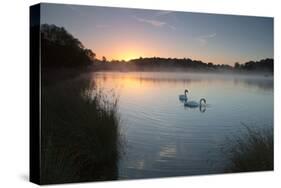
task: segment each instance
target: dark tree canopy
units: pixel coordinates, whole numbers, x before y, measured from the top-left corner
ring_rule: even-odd
[[[175,58],[165,58],[157,57],[154,57],[150,58],[145,58],[133,59],[129,62],[134,64],[138,67],[147,68],[167,68],[172,70],[173,68],[177,68],[180,70],[188,70],[188,69],[192,70],[205,71],[219,69],[228,70],[232,69],[232,67],[228,65],[215,65],[214,63],[210,62],[209,63],[205,63],[199,60],[193,60],[189,58],[181,58],[183,59]]]
[[[239,69],[240,67],[240,65],[237,61],[234,66],[235,69]]]
[[[239,72],[244,73],[242,72],[261,73],[273,73],[273,64],[274,60],[270,58],[259,60],[261,61],[252,61],[244,63],[240,63],[236,62],[233,66],[226,64],[216,64],[212,62],[205,63],[199,60],[193,60],[189,58],[172,58],[150,57],[141,57],[136,59],[132,59],[128,61],[124,61],[116,60],[108,61],[103,56],[102,60],[96,60],[98,66],[102,69],[108,70],[143,71],[162,71],[160,70],[169,71],[193,71],[214,72],[222,71],[220,72],[226,71]]]
[[[103,62],[106,62],[107,60],[105,56],[103,56],[102,59]]]
[[[95,58],[95,54],[90,49],[86,49],[83,45],[79,40],[75,38],[62,27],[58,27],[54,25],[43,24],[40,29],[41,33],[41,47],[42,67],[66,67],[64,68],[72,67],[79,67],[90,65],[92,64]]]
[[[263,59],[259,61],[250,61],[243,64],[235,63],[235,69],[239,70],[252,71],[262,71],[273,72],[274,70],[274,60],[270,58],[266,58],[268,59]]]

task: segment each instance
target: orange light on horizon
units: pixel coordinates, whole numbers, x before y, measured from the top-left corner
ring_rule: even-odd
[[[133,51],[127,51],[123,53],[122,53],[116,57],[118,58],[116,59],[128,61],[132,59],[135,59],[140,57],[141,56],[137,54],[141,54]]]
[[[160,55],[159,51],[160,47],[158,48],[152,47],[152,44],[148,44],[150,43],[143,41],[145,40],[137,39],[137,38],[133,40],[128,40],[120,42],[113,42],[110,47],[105,47],[96,52],[98,56],[98,58],[102,58],[102,56],[105,56],[109,61],[114,60],[119,60],[119,61],[123,60],[128,61],[132,59],[136,59],[142,57],[152,57],[158,55]]]
[[[98,59],[102,59],[104,55],[108,61],[116,60],[117,61],[128,61],[132,59],[137,59],[141,57],[146,58],[154,57],[171,58],[189,58],[193,60],[200,60],[206,63],[211,62],[215,64],[235,64],[232,62],[230,62],[226,56],[222,54],[215,55],[211,54],[207,51],[200,52],[196,52],[191,50],[186,50],[174,51],[173,48],[168,45],[159,45],[155,43],[144,40],[134,39],[135,40],[130,40],[119,42],[114,42],[109,46],[105,46],[98,51],[96,51]]]
[[[114,56],[115,55],[110,55],[106,56],[105,54],[105,56],[108,61],[113,61],[111,60],[117,61],[121,61],[125,60],[123,61],[128,61],[132,59],[136,59],[141,57],[141,55],[134,55],[137,53],[130,53],[126,54],[122,54]],[[98,59],[102,59],[103,56],[99,56]]]

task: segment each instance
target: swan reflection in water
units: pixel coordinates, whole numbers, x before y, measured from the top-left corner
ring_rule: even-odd
[[[192,109],[197,108],[199,107],[199,111],[203,113],[206,111],[207,103],[206,105],[206,100],[205,98],[201,98],[199,102],[193,101],[187,101],[187,99],[184,103],[184,105],[185,109],[190,108],[194,108]]]

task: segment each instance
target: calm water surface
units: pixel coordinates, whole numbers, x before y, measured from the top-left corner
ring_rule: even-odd
[[[222,145],[225,145],[226,138],[241,134],[245,129],[242,123],[246,124],[250,127],[264,128],[273,126],[273,77],[230,75],[216,75],[181,73],[152,73],[136,72],[130,73],[98,72],[91,76],[99,88],[103,88],[107,94],[113,93],[119,96],[118,109],[121,120],[121,130],[125,141],[123,149],[124,153],[119,162],[119,179],[148,178],[154,177],[177,176],[216,173],[222,173],[228,162],[221,150]],[[183,103],[179,101],[178,95],[183,93],[185,88],[189,89],[188,99],[198,101],[204,97],[207,101],[207,107],[202,109],[184,107]]]

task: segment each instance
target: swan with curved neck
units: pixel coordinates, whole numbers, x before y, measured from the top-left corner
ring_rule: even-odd
[[[205,98],[201,98],[199,102],[199,103],[195,101],[186,101],[184,104],[184,106],[194,108],[200,106],[200,107],[204,105],[206,105],[206,99]]]
[[[206,104],[206,99],[205,98],[201,98],[199,102],[200,104],[201,107],[202,105],[202,103],[203,101],[205,106]]]
[[[186,89],[185,88],[184,95],[179,95],[179,100],[183,100],[187,101],[188,100],[187,96],[188,90]]]

